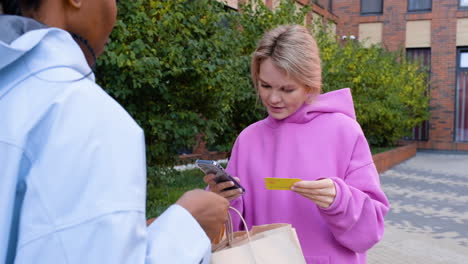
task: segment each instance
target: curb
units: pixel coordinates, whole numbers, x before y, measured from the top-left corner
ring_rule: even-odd
[[[415,143],[401,146],[394,149],[373,155],[373,159],[378,172],[382,173],[396,165],[416,155],[417,148]]]
[[[394,149],[373,155],[373,159],[378,172],[382,173],[396,165],[416,155],[417,147],[417,143],[413,143],[406,145],[394,148]],[[198,154],[180,155],[178,164],[179,166],[194,163],[196,159],[218,160],[222,160],[227,158],[228,154],[227,152],[209,152],[202,154]]]

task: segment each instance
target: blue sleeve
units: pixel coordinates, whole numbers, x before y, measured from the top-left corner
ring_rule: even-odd
[[[96,218],[89,221],[55,231],[31,241],[18,249],[15,263],[57,263],[87,263],[91,264],[98,263],[128,264],[145,263],[150,264],[181,263],[209,263],[211,251],[210,243],[204,232],[190,214],[181,207],[174,205],[164,212],[148,229],[145,224],[144,214],[136,212],[118,212]]]
[[[97,264],[106,263],[118,264],[157,263],[197,263],[209,261],[210,242],[202,229],[191,215],[184,209],[175,206],[170,209],[148,228],[146,224],[145,208],[146,194],[146,167],[143,131],[124,110],[103,91],[94,84],[73,83],[53,99],[53,103],[42,112],[38,111],[37,123],[30,129],[24,149],[30,161],[30,166],[27,171],[23,172],[25,189],[18,218],[18,233],[14,263],[66,263],[70,264],[77,263]]]
[[[209,263],[211,255],[211,245],[208,238],[195,219],[182,207],[177,205],[173,205],[154,221],[150,226],[148,230],[148,236],[153,237],[149,241],[148,248],[147,263]]]

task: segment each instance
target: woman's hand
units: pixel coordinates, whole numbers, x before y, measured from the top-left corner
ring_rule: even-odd
[[[205,183],[207,183],[210,191],[215,193],[225,198],[230,201],[231,201],[239,197],[242,193],[242,189],[238,188],[231,190],[222,191],[223,189],[228,188],[234,186],[234,184],[232,181],[228,181],[219,183],[215,183],[214,178],[217,177],[213,174],[207,174],[203,179]],[[235,177],[233,177],[236,181],[240,183],[240,182],[239,178]]]
[[[328,208],[333,202],[336,196],[336,189],[333,180],[329,179],[323,179],[315,181],[303,181],[297,182],[293,185],[292,190],[293,191],[311,200],[315,203],[320,207],[324,208]]]
[[[222,197],[214,193],[203,190],[195,189],[185,193],[180,197],[176,203],[186,209],[195,219],[200,225],[212,242],[219,237],[220,233],[224,224],[228,218],[228,214],[229,202]]]

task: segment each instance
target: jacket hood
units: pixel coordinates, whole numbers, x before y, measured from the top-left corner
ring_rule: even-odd
[[[2,60],[0,60],[0,69],[2,69],[36,46],[42,38],[40,36],[30,39],[26,42],[21,40],[22,36],[31,31],[46,28],[48,27],[35,20],[19,16],[5,15],[0,15],[0,32],[3,32],[0,35],[0,54],[2,54]]]
[[[278,120],[270,116],[268,116],[265,120],[268,125],[272,127],[277,127],[284,123],[306,123],[310,121],[320,115],[326,113],[341,113],[355,120],[356,118],[352,96],[350,88],[345,88],[343,89],[337,90],[322,94],[316,97],[316,99],[310,104],[305,104],[298,109],[295,113],[282,120]]]
[[[62,74],[64,68],[72,69],[81,77],[90,79],[94,82],[94,76],[81,49],[69,33],[61,29],[57,28],[49,27],[34,20],[20,16],[0,15],[0,74],[3,76],[0,79],[0,98],[5,94],[19,82],[31,76],[35,76],[44,80],[51,81],[72,81],[77,80],[77,78]]]

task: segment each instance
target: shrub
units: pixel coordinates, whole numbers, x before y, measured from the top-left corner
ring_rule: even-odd
[[[196,135],[203,135],[209,146],[219,150],[229,150],[239,132],[248,125],[264,117],[265,113],[252,87],[250,76],[250,56],[263,33],[277,25],[302,23],[309,8],[297,10],[294,1],[282,1],[280,6],[274,13],[260,2],[243,6],[241,12],[232,11],[213,0],[194,0],[150,1],[135,0],[119,2],[119,18],[106,51],[99,61],[97,70],[98,80],[103,87],[124,106],[143,128],[146,136],[148,171],[150,177],[156,175],[159,168],[174,164],[175,158],[180,151],[194,146]],[[425,87],[425,73],[406,61],[404,57],[376,46],[365,48],[355,41],[342,45],[329,35],[326,27],[312,26],[313,30],[320,48],[323,63],[324,91],[348,87],[352,88],[358,118],[371,144],[380,145],[392,145],[412,127],[427,117],[427,99],[424,95]]]
[[[419,124],[428,118],[428,98],[425,94],[427,85],[427,73],[414,63],[407,61],[402,51],[390,52],[377,45],[366,48],[356,41],[349,41],[344,45],[340,45],[332,39],[319,32],[318,37],[321,54],[323,70],[323,91],[330,91],[349,86],[352,90],[356,113],[358,121],[362,127],[370,144],[376,146],[393,146],[400,139],[411,132],[411,128]]]
[[[144,1],[124,1],[119,4],[119,17],[104,55],[99,60],[97,71],[100,84],[127,109],[145,131],[147,147],[147,157],[150,175],[154,175],[158,166],[172,165],[179,150],[189,149],[193,146],[196,135],[203,134],[210,145],[223,150],[228,150],[241,129],[265,115],[261,107],[256,101],[256,96],[251,87],[249,69],[250,55],[263,29],[270,28],[275,24],[297,21],[290,17],[291,5],[283,4],[283,11],[277,14],[272,12],[260,3],[256,9],[261,16],[261,27],[254,23],[256,12],[251,10],[241,13],[231,11],[216,1],[204,0]]]
[[[237,88],[237,77],[232,75],[230,70],[239,64],[239,59],[233,55],[234,44],[231,40],[234,30],[230,27],[231,14],[224,9],[223,5],[213,1],[202,0],[192,1],[177,0],[169,1],[136,1],[122,1],[119,5],[119,17],[106,52],[99,61],[98,70],[99,80],[103,87],[130,112],[145,131],[147,147],[147,157],[150,167],[149,174],[155,174],[156,165],[170,165],[179,151],[193,146],[196,134],[203,133],[210,139],[216,137],[227,125],[228,120],[224,118],[224,113],[228,111],[232,102],[232,95]]]

